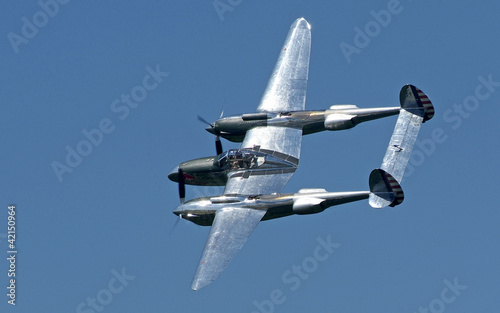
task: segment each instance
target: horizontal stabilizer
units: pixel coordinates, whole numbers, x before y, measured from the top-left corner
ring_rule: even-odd
[[[426,115],[424,107],[414,107],[416,100],[411,101],[408,99],[414,98],[411,90],[413,86],[410,87],[404,86],[402,92],[406,89],[411,96],[407,96],[405,104],[402,102],[403,107],[401,109],[391,138],[382,163],[381,169],[389,173],[399,182],[401,182],[407,165],[410,158],[413,147],[415,143],[422,123]]]
[[[382,208],[388,206],[393,207],[402,203],[404,199],[404,194],[401,187],[394,177],[385,171],[381,169],[376,169],[371,172],[369,179],[370,193],[369,199],[369,203],[372,207],[377,208]]]

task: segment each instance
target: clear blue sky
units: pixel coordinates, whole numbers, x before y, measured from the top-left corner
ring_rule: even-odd
[[[0,306],[1,312],[353,312],[454,312],[494,312],[500,305],[500,241],[498,193],[500,70],[498,37],[500,3],[492,1],[308,1],[218,1],[219,14],[211,1],[144,1],[137,3],[110,1],[69,1],[65,4],[43,1],[3,1],[0,5],[0,92],[0,128],[2,149],[0,167],[0,286],[4,292]],[[374,210],[364,201],[331,208],[321,214],[289,217],[261,223],[224,273],[211,285],[195,293],[189,289],[209,228],[182,221],[170,232],[177,218],[171,212],[178,205],[177,186],[166,178],[169,171],[182,161],[215,153],[213,138],[196,118],[197,114],[214,121],[223,109],[225,115],[255,111],[291,22],[304,16],[312,26],[312,47],[306,108],[322,110],[334,104],[352,103],[362,107],[397,106],[400,87],[411,82],[428,94],[436,109],[435,118],[422,126],[412,165],[415,170],[402,184],[406,197],[401,207]],[[284,191],[293,192],[305,187],[323,187],[330,191],[367,190],[370,170],[379,166],[397,118],[392,117],[357,126],[349,131],[320,133],[303,138],[301,166]],[[17,204],[16,308],[7,303],[7,206]],[[320,240],[336,243],[327,258],[316,258]],[[220,191],[215,188],[187,188],[188,198]],[[239,146],[223,141],[225,149]],[[79,149],[81,160],[72,154]]]

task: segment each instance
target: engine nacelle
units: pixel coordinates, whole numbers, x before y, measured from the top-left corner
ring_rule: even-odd
[[[293,204],[293,211],[295,214],[302,215],[319,213],[323,211],[324,211],[324,209],[321,205],[321,204],[324,200],[325,199],[321,199],[312,197],[303,197],[295,199],[295,200]]]
[[[355,126],[356,125],[353,121],[354,115],[338,113],[332,113],[327,115],[325,119],[324,124],[325,129],[330,130],[342,130],[351,128]]]

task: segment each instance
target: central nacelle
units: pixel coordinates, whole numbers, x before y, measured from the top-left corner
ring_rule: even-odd
[[[219,156],[218,163],[219,167],[225,171],[232,171],[248,169],[250,170],[259,169],[265,169],[288,168],[296,167],[296,165],[273,155],[248,149],[232,149],[225,152]]]

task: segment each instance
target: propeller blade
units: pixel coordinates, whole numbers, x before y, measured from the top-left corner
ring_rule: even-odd
[[[209,123],[209,122],[199,115],[197,116],[198,120],[208,125],[213,129],[211,130],[207,128],[208,131],[214,134],[215,134],[216,138],[215,139],[216,151],[217,155],[221,154],[223,151],[223,150],[220,138],[220,134],[215,128],[215,124],[213,123]],[[224,112],[222,110],[221,114],[221,118]]]
[[[169,236],[171,236],[177,227],[177,226],[179,222],[182,218],[182,216],[179,217],[181,218],[177,218],[173,226],[170,230],[169,232]]]
[[[216,151],[217,155],[220,155],[223,151],[222,145],[221,143],[220,136],[218,135],[216,135],[215,146],[216,144]]]
[[[213,124],[209,122],[199,115],[197,117],[199,121],[212,127],[213,128],[214,128],[214,124]]]
[[[178,178],[179,196],[181,204],[184,203],[185,199],[185,177],[183,171],[179,167],[178,172]]]

